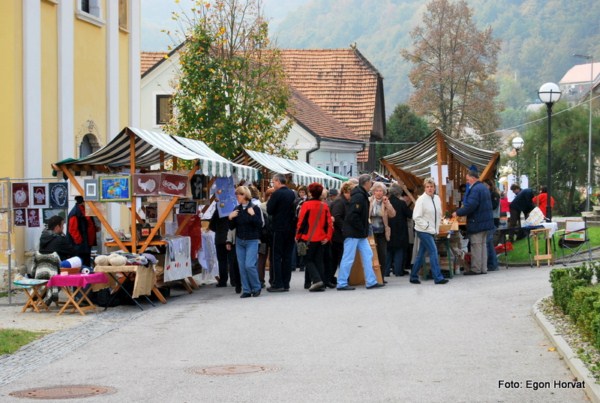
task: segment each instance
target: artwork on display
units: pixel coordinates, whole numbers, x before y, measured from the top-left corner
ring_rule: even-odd
[[[48,184],[40,183],[35,184],[30,184],[30,206],[37,208],[46,208],[49,206],[48,193]]]
[[[158,208],[157,203],[150,203],[145,207],[146,221],[149,223],[156,223],[158,218]]]
[[[159,195],[159,186],[161,179],[161,173],[147,173],[143,174],[133,174],[133,196],[155,196]]]
[[[29,208],[31,209],[27,209],[27,227],[31,228],[35,228],[40,227],[40,209],[34,208]]]
[[[188,181],[187,175],[171,174],[165,173],[161,173],[161,178],[159,188],[159,193],[164,195],[168,195],[181,197],[185,197],[187,193]]]
[[[194,174],[190,180],[190,184],[192,199],[196,200],[200,200],[204,198],[204,188],[206,185],[206,176],[198,174]]]
[[[235,195],[235,189],[233,177],[218,177],[213,186],[213,191],[217,205],[217,208],[219,213],[219,217],[226,217],[232,212],[237,205],[237,199]]]
[[[67,215],[67,211],[64,209],[46,208],[42,210],[42,220],[45,225],[48,221],[51,217],[55,216],[59,216],[66,220]]]
[[[63,209],[67,209],[68,205],[68,197],[69,193],[68,190],[67,183],[59,182],[49,183],[48,187],[49,207],[52,208]]]
[[[165,282],[179,280],[192,276],[191,257],[191,242],[190,237],[184,236],[181,236],[167,239],[167,251],[165,261],[164,280]]]
[[[14,212],[14,226],[25,226],[27,225],[26,216],[26,209],[15,209]]]
[[[96,179],[87,179],[85,180],[84,181],[84,194],[85,200],[90,201],[99,201],[98,182]]]
[[[13,208],[25,208],[29,206],[29,187],[28,183],[12,183],[12,194]]]
[[[119,175],[117,176],[102,176],[99,178],[100,188],[100,201],[111,201],[115,202],[120,201],[130,201],[131,197],[130,180],[130,176],[126,175]]]
[[[185,201],[180,201],[179,206],[179,214],[196,214],[197,212],[197,202],[195,201],[191,201],[187,200]]]

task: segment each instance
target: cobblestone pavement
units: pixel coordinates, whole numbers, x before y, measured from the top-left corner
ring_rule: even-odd
[[[118,328],[124,324],[132,321],[146,314],[149,310],[141,311],[133,306],[110,308],[104,312],[100,307],[97,313],[89,314],[94,316],[93,320],[87,320],[76,326],[49,334],[22,348],[14,354],[0,356],[0,387],[24,375],[39,370],[49,363],[74,351],[95,339]],[[52,312],[39,315],[51,315],[56,318],[55,314]],[[38,315],[32,313],[29,315]]]

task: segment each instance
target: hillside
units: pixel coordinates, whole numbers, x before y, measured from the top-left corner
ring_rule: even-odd
[[[586,61],[572,57],[573,53],[595,54],[596,60],[600,60],[600,2],[596,0],[467,0],[474,13],[473,17],[480,27],[491,26],[496,37],[502,40],[502,50],[499,57],[498,82],[504,90],[501,99],[507,106],[517,109],[536,99],[538,86],[547,81],[559,81],[569,67]],[[379,70],[385,78],[384,83],[386,95],[386,114],[390,114],[397,103],[406,102],[412,88],[407,77],[412,66],[401,58],[400,49],[411,46],[410,31],[419,23],[426,4],[421,0],[313,0],[303,5],[280,21],[273,34],[281,48],[345,48],[355,42],[359,49]]]

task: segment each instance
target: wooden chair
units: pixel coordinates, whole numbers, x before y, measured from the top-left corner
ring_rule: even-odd
[[[576,259],[587,251],[587,261],[591,261],[592,257],[591,250],[591,246],[587,229],[587,225],[585,218],[582,220],[569,220],[565,221],[565,229],[557,232],[558,239],[558,243],[562,253],[562,262],[565,266]],[[570,252],[570,254],[565,257],[565,252]]]

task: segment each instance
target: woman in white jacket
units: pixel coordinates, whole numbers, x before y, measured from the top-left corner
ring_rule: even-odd
[[[435,284],[445,284],[449,282],[441,273],[439,262],[438,253],[435,242],[435,236],[437,235],[442,216],[441,212],[441,202],[439,196],[435,194],[435,182],[433,178],[428,178],[424,180],[425,192],[417,199],[413,213],[413,218],[415,225],[415,230],[420,242],[418,252],[411,271],[410,282],[414,284],[421,284],[418,274],[424,259],[426,251],[430,257],[431,272],[433,276]]]

